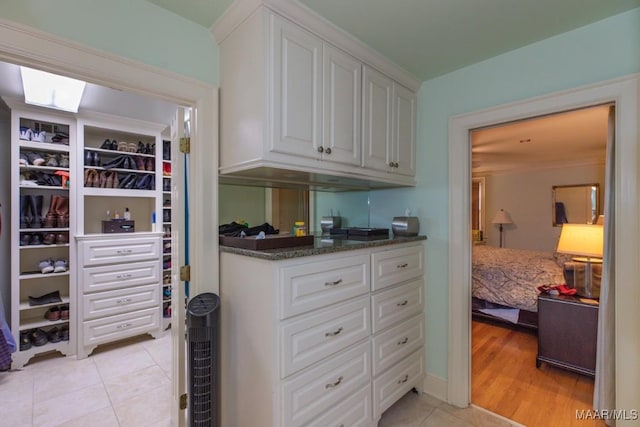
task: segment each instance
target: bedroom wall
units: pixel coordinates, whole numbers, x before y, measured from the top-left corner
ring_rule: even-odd
[[[562,185],[600,183],[600,208],[602,206],[605,178],[604,165],[585,166],[496,175],[486,177],[486,193],[487,221],[486,228],[487,244],[493,246],[499,246],[500,233],[497,225],[491,224],[492,218],[499,209],[503,209],[509,213],[514,224],[504,226],[503,238],[504,247],[512,248],[538,250],[551,252],[555,251],[561,228],[552,226],[552,185]]]

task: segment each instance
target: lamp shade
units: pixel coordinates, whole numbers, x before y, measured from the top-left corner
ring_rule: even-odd
[[[588,257],[596,257],[601,258],[603,254],[603,225],[581,224],[567,224],[563,224],[561,233],[557,248],[557,252]]]
[[[496,214],[493,219],[492,222],[494,224],[512,224],[513,222],[510,217],[508,213],[502,209],[500,209]]]

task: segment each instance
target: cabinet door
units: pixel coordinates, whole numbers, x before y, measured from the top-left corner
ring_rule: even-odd
[[[393,135],[392,156],[395,172],[405,175],[415,176],[416,127],[417,99],[415,93],[400,85],[394,83],[393,100],[394,104],[393,109],[394,118],[393,123]]]
[[[322,154],[317,150],[322,144],[321,138],[322,98],[322,41],[299,27],[279,17],[271,16],[272,24],[272,62],[273,66],[272,95],[272,138],[269,150],[294,155],[319,158]]]
[[[364,143],[363,162],[365,167],[379,170],[388,171],[393,169],[389,164],[392,160],[391,155],[392,133],[392,95],[393,83],[391,79],[380,73],[370,68],[365,66],[363,73],[363,112],[364,116],[363,123],[363,135]]]
[[[324,126],[323,143],[324,160],[348,164],[361,165],[361,94],[362,64],[356,59],[334,47],[325,44],[323,61],[324,69],[324,111],[323,122]]]

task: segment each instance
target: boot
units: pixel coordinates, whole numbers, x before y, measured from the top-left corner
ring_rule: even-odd
[[[32,200],[30,196],[26,195],[20,195],[20,229],[30,228],[31,222],[30,212],[32,211],[32,205],[31,207]]]
[[[69,198],[64,196],[60,196],[58,200],[57,210],[55,211],[57,219],[57,226],[61,228],[65,228],[69,227]]]
[[[44,195],[36,195],[34,196],[29,196],[31,199],[31,207],[34,214],[31,226],[34,228],[42,228],[42,211]]]
[[[56,213],[58,204],[59,202],[60,196],[51,195],[49,207],[48,211],[44,218],[42,226],[45,228],[53,228],[57,226],[57,217]]]

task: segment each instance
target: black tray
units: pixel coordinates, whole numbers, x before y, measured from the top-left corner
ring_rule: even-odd
[[[389,236],[389,229],[385,228],[368,228],[354,227],[348,229],[348,235],[351,236]]]
[[[243,238],[227,236],[219,236],[219,241],[220,245],[245,249],[256,250],[261,250],[285,248],[303,246],[312,246],[314,243],[314,236],[312,235],[298,237],[289,235],[275,235],[268,235],[263,239],[256,239],[256,236],[248,236]]]

